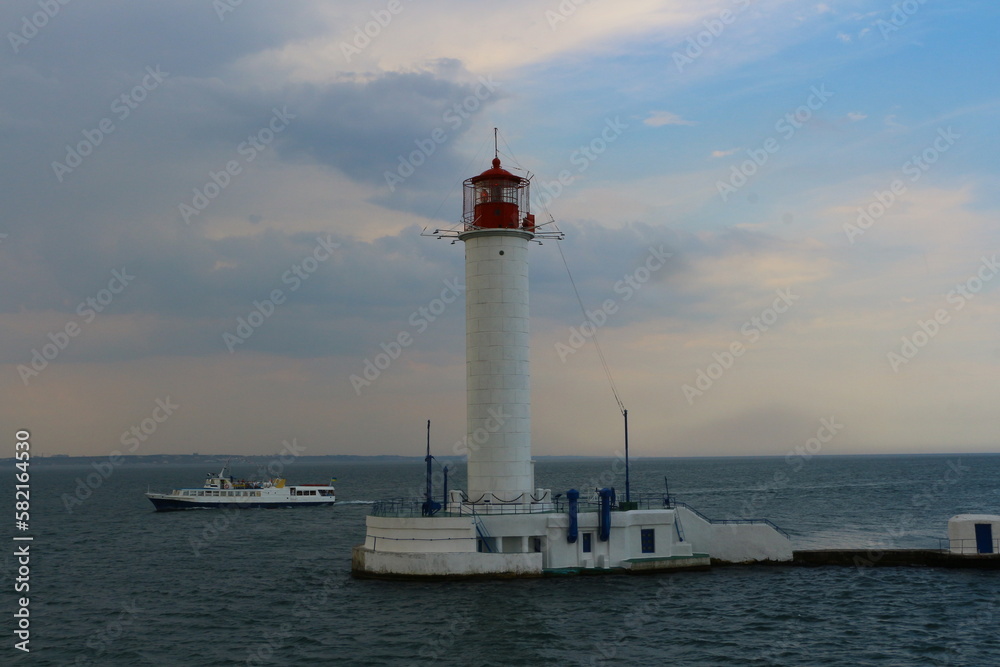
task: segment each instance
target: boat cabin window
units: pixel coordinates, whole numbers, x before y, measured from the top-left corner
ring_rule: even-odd
[[[592,553],[592,533],[583,533],[582,538],[582,551],[585,553]]]

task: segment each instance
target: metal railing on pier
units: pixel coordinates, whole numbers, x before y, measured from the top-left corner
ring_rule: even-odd
[[[1000,538],[993,538],[991,546],[992,551],[981,551],[980,548],[982,546],[976,538],[938,538],[938,544],[939,550],[946,551],[962,555],[1000,555]]]
[[[736,525],[743,524],[764,524],[770,526],[785,537],[790,539],[790,535],[778,525],[767,519],[711,519],[696,509],[686,503],[678,501],[672,501],[675,506],[683,507],[695,514],[707,522],[713,524],[732,524]]]
[[[453,517],[478,515],[557,513],[566,513],[569,502],[560,494],[544,502],[520,503],[472,503],[468,502],[444,504],[432,514],[428,513],[426,499],[422,498],[398,498],[378,500],[373,505],[371,514],[374,516],[403,518],[427,516],[444,517]],[[631,509],[659,509],[672,508],[674,503],[673,497],[662,494],[632,494]],[[596,498],[591,500],[579,500],[577,504],[579,513],[598,512],[601,507]],[[623,510],[626,506],[622,502],[612,506],[613,511]]]

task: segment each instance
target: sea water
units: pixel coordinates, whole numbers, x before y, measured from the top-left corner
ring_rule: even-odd
[[[120,465],[95,488],[87,486],[90,465],[51,465],[40,459],[31,466],[31,569],[29,593],[14,593],[17,564],[10,541],[3,560],[4,665],[592,665],[992,665],[1000,663],[1000,575],[997,571],[903,568],[744,566],[646,576],[586,576],[519,580],[421,583],[359,580],[350,577],[350,547],[363,541],[365,517],[373,500],[423,493],[423,462],[293,464],[284,471],[290,482],[321,482],[337,476],[338,504],[332,507],[228,511],[208,510],[156,513],[143,492],[201,485],[206,465]],[[862,548],[873,563],[885,548],[938,548],[950,516],[960,513],[1000,513],[1000,455],[657,459],[634,459],[629,471],[632,494],[669,492],[712,518],[768,517],[791,534],[794,548]],[[624,472],[620,460],[539,460],[535,483],[558,494],[577,487],[585,497],[596,486],[613,486],[624,494]],[[30,597],[30,655],[14,649],[12,613],[18,597]],[[449,487],[464,487],[464,465],[450,462]],[[13,498],[13,465],[0,481],[5,497]],[[251,476],[254,467],[233,465],[236,477]]]

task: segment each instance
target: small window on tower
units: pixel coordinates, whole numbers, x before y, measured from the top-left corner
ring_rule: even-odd
[[[642,553],[655,553],[655,529],[641,529],[641,547]]]

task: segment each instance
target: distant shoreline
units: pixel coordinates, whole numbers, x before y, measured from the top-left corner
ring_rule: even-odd
[[[151,454],[147,455],[118,455],[121,465],[204,465],[219,466],[228,460],[235,465],[256,465],[273,460],[279,454],[257,455],[213,454]],[[423,456],[330,454],[295,457],[294,463],[396,463],[411,463],[424,461]],[[815,458],[862,458],[986,456],[1000,456],[1000,452],[950,452],[946,453],[892,453],[815,455]],[[631,461],[676,460],[781,459],[783,455],[707,455],[703,456],[630,456]],[[42,466],[76,465],[108,460],[109,456],[85,456],[53,455],[32,457],[31,462]],[[532,457],[539,461],[587,461],[616,460],[615,455],[542,455]],[[464,456],[434,456],[440,462],[456,462],[465,460]],[[1,463],[13,463],[16,459],[10,457],[0,459]]]

